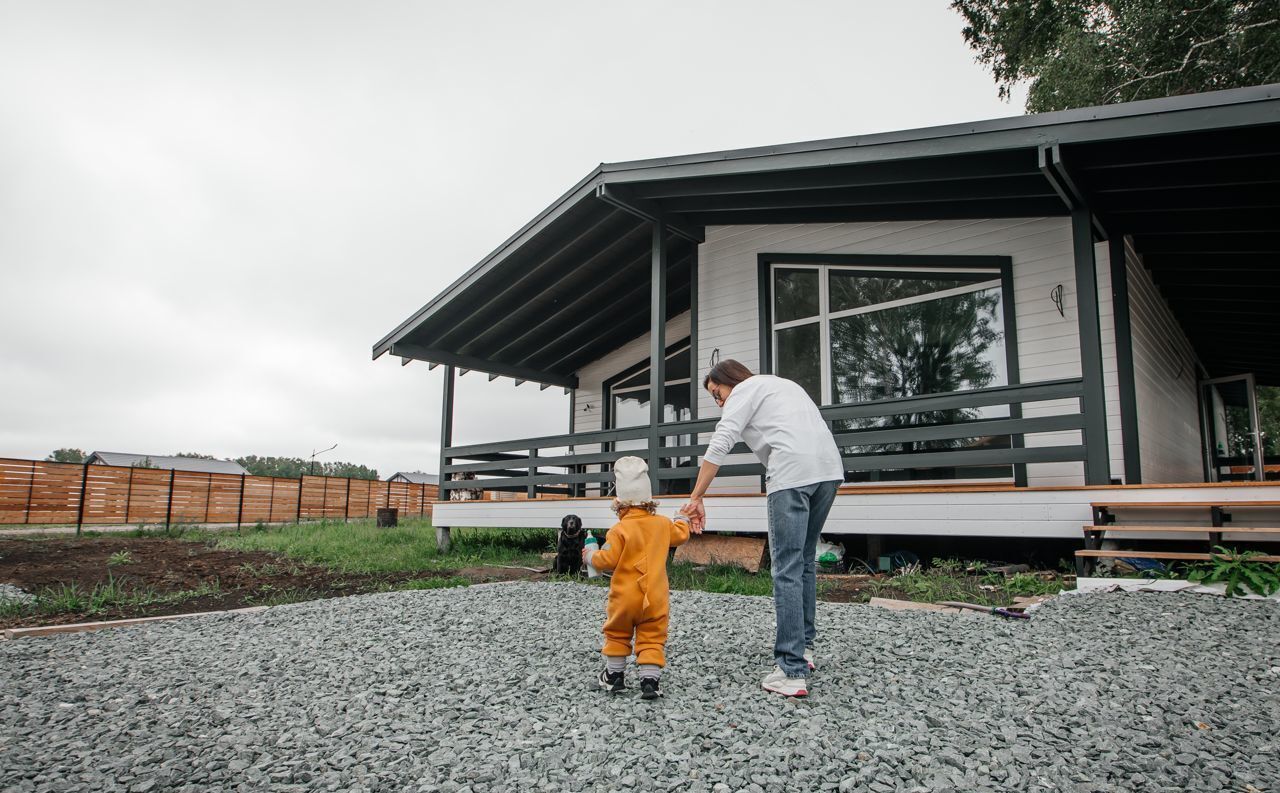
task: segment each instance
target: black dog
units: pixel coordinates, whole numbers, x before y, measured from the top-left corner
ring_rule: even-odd
[[[581,520],[577,515],[569,514],[562,519],[561,526],[557,536],[556,556],[551,570],[557,574],[579,576],[583,567],[581,557],[584,546],[585,534]]]

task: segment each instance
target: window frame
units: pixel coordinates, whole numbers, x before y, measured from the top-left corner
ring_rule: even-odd
[[[613,386],[650,368],[651,361],[647,358],[602,381],[602,420],[601,429],[617,429],[612,426],[614,419],[613,397],[615,393]],[[664,352],[664,360],[670,358],[684,350],[688,350],[690,355],[690,366],[691,374],[693,368],[691,336],[687,336],[669,345]],[[692,376],[666,380],[663,385],[664,391],[669,386],[682,384],[687,385],[691,383]],[[623,392],[639,391],[641,387],[624,388]],[[646,422],[638,426],[648,426],[650,422]],[[650,386],[645,386],[644,390],[648,390]]]
[[[1001,291],[1007,380],[1009,385],[1019,384],[1020,380],[1011,257],[999,256],[882,254],[821,254],[761,253],[757,255],[759,303],[758,315],[762,372],[773,374],[777,370],[775,336],[777,330],[818,323],[820,332],[821,406],[831,406],[833,390],[831,366],[830,320],[916,302],[917,298],[907,298],[893,303],[829,312],[830,288],[828,273],[832,268],[864,271],[868,275],[900,277],[905,273],[918,274],[961,272],[977,274],[991,273],[991,279],[957,288],[957,293],[999,286]],[[819,273],[819,312],[817,316],[775,324],[773,295],[774,271],[780,269],[816,269]],[[919,297],[919,301],[937,298],[945,291]],[[1019,406],[1011,406],[1011,415],[1020,414]]]

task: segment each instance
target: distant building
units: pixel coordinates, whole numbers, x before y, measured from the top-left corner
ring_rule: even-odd
[[[425,473],[418,471],[412,472],[398,472],[388,478],[387,481],[431,485],[438,485],[439,481],[438,475]]]
[[[205,473],[212,473],[238,475],[245,475],[250,473],[236,461],[171,456],[105,452],[95,451],[88,456],[85,463],[125,467],[147,467],[166,470],[178,470]]]

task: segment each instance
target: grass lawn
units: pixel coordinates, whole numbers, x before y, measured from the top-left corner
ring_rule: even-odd
[[[393,528],[377,528],[374,520],[326,521],[247,528],[239,535],[219,534],[211,536],[219,548],[270,551],[345,572],[441,572],[481,566],[500,565],[541,568],[547,566],[540,553],[554,550],[555,530],[470,528],[453,529],[451,551],[443,554],[437,549],[435,531],[428,519],[410,518]]]

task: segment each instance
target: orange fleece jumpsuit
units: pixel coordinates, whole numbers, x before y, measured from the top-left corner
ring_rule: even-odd
[[[689,539],[689,525],[685,520],[677,521],[639,509],[631,509],[607,532],[605,544],[591,558],[591,564],[601,571],[613,570],[603,631],[605,639],[602,655],[625,658],[631,654],[633,631],[635,638],[636,663],[665,666],[664,648],[667,637],[669,610],[669,587],[666,565],[669,548],[683,544]]]

